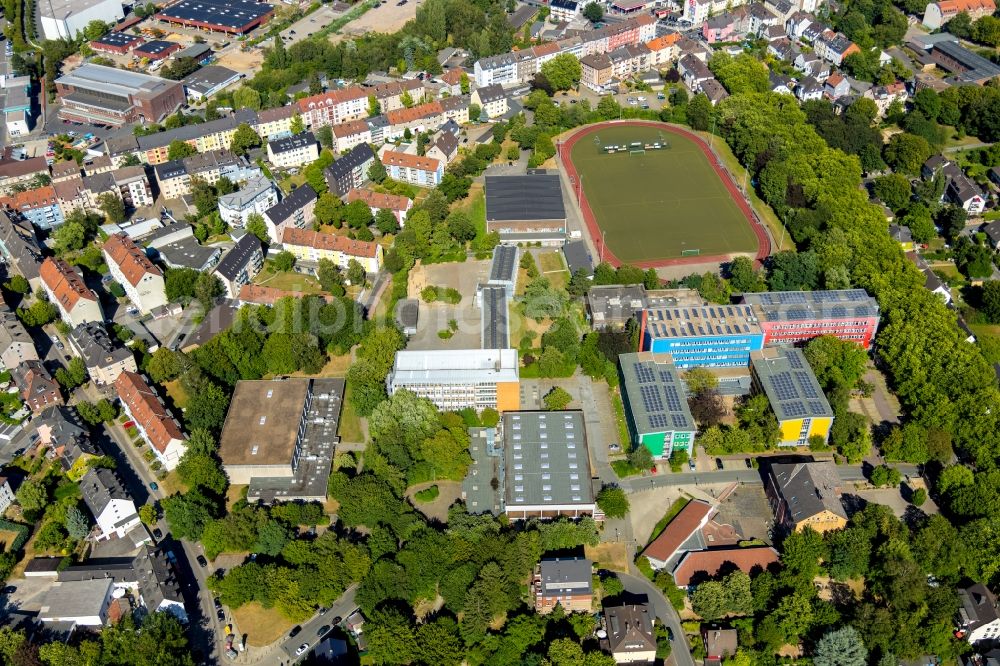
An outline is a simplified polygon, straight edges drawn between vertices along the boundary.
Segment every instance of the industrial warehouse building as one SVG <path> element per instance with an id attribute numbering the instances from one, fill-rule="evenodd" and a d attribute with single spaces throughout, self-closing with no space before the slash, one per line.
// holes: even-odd
<path id="1" fill-rule="evenodd" d="M 55 40 L 64 39 L 73 40 L 91 21 L 98 20 L 108 23 L 115 23 L 124 17 L 123 4 L 118 0 L 38 0 L 38 10 L 41 26 L 45 39 Z"/>
<path id="2" fill-rule="evenodd" d="M 249 484 L 247 499 L 252 502 L 295 501 L 325 501 L 328 480 L 335 447 L 345 385 L 343 379 L 319 379 L 291 378 L 280 380 L 258 380 L 237 382 L 220 439 L 219 456 L 232 484 Z"/>
<path id="3" fill-rule="evenodd" d="M 404 388 L 430 400 L 441 410 L 454 411 L 469 407 L 478 411 L 488 407 L 502 412 L 520 409 L 520 395 L 518 355 L 516 349 L 469 349 L 461 350 L 397 351 L 393 368 L 386 380 L 389 395 Z"/>
<path id="4" fill-rule="evenodd" d="M 59 116 L 66 120 L 103 125 L 119 126 L 130 123 L 157 122 L 178 109 L 185 101 L 183 87 L 180 83 L 149 75 L 88 63 L 55 80 L 57 92 L 61 105 Z"/>
<path id="5" fill-rule="evenodd" d="M 557 174 L 548 174 L 543 172 L 520 176 L 486 176 L 486 215 L 488 232 L 498 232 L 502 243 L 539 242 L 546 245 L 563 245 L 566 235 L 566 215 L 560 178 Z"/>
<path id="6" fill-rule="evenodd" d="M 697 427 L 688 406 L 684 384 L 669 355 L 641 352 L 619 355 L 619 366 L 623 400 L 627 424 L 632 442 L 636 446 L 641 445 L 649 449 L 655 459 L 668 459 L 676 448 L 686 450 L 693 458 L 693 447 Z"/>
<path id="7" fill-rule="evenodd" d="M 243 35 L 269 20 L 274 15 L 274 7 L 266 3 L 259 3 L 246 0 L 183 0 L 159 11 L 154 17 L 159 20 L 209 31 L 238 35 Z"/>

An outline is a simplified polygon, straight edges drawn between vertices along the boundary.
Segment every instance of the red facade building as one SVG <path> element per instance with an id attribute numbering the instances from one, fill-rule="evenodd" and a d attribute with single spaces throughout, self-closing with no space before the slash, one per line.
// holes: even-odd
<path id="1" fill-rule="evenodd" d="M 800 343 L 824 335 L 831 335 L 840 339 L 856 342 L 864 348 L 869 349 L 879 324 L 879 308 L 876 300 L 860 289 L 805 292 L 773 292 L 744 294 L 741 302 L 751 306 L 764 336 L 763 346 Z"/>

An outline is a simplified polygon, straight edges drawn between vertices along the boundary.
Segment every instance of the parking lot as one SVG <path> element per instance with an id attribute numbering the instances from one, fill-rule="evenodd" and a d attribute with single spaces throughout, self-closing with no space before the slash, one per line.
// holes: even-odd
<path id="1" fill-rule="evenodd" d="M 306 38 L 331 23 L 343 14 L 334 10 L 331 5 L 324 5 L 317 10 L 299 20 L 281 32 L 281 36 L 287 47 Z"/>
<path id="2" fill-rule="evenodd" d="M 408 297 L 420 300 L 418 331 L 409 341 L 408 348 L 414 350 L 479 348 L 481 341 L 481 310 L 476 304 L 477 286 L 489 278 L 490 260 L 475 261 L 470 260 L 462 263 L 436 264 L 415 267 L 410 274 Z M 438 302 L 426 303 L 420 298 L 421 290 L 428 286 L 457 289 L 463 298 L 457 305 Z M 451 338 L 443 339 L 437 334 L 441 331 L 451 330 L 452 319 L 457 325 L 457 329 L 453 330 Z"/>
<path id="3" fill-rule="evenodd" d="M 714 520 L 719 523 L 732 525 L 744 539 L 760 539 L 766 543 L 772 544 L 772 536 L 770 532 L 773 523 L 773 515 L 762 486 L 744 485 L 739 486 L 719 507 L 719 511 Z"/>

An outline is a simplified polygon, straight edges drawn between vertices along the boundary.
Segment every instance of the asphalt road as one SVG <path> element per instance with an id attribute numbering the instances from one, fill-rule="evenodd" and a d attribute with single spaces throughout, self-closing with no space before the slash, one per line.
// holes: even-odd
<path id="1" fill-rule="evenodd" d="M 211 572 L 199 566 L 195 558 L 204 552 L 199 548 L 187 542 L 172 539 L 163 520 L 157 525 L 165 535 L 160 543 L 166 549 L 174 553 L 179 577 L 182 582 L 189 622 L 188 631 L 192 648 L 199 653 L 197 663 L 218 663 L 221 655 L 220 641 L 215 638 L 223 635 L 214 607 L 212 596 L 206 585 L 207 577 Z M 120 426 L 104 424 L 101 447 L 118 462 L 117 471 L 139 507 L 150 499 L 161 500 L 166 496 L 162 489 L 153 490 L 151 484 L 156 481 L 145 463 Z M 88 400 L 95 401 L 103 397 L 91 383 L 82 390 Z"/>
<path id="2" fill-rule="evenodd" d="M 676 666 L 696 666 L 686 642 L 678 614 L 657 588 L 644 577 L 619 572 L 618 576 L 627 593 L 645 595 L 654 609 L 656 616 L 672 631 L 673 637 L 671 655 Z"/>
<path id="3" fill-rule="evenodd" d="M 300 625 L 302 629 L 294 638 L 287 637 L 272 646 L 272 652 L 258 663 L 268 666 L 286 666 L 305 658 L 313 648 L 322 641 L 322 637 L 329 633 L 335 624 L 336 618 L 346 619 L 357 607 L 355 603 L 355 593 L 357 588 L 356 584 L 348 588 L 345 592 L 329 609 L 326 613 L 314 615 L 312 619 Z M 309 648 L 302 655 L 296 656 L 295 652 L 302 644 L 308 644 Z"/>

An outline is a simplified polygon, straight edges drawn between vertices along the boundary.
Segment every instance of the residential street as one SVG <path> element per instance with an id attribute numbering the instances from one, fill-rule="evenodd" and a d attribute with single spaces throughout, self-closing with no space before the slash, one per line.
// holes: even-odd
<path id="1" fill-rule="evenodd" d="M 620 573 L 619 577 L 623 584 L 626 591 L 633 594 L 643 594 L 647 596 L 655 611 L 656 615 L 671 631 L 673 635 L 671 658 L 676 666 L 696 666 L 686 643 L 678 614 L 656 587 L 636 570 L 633 574 L 626 574 Z"/>

